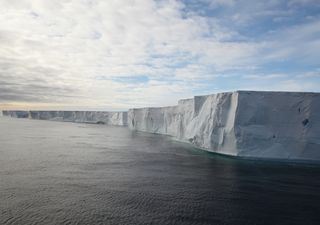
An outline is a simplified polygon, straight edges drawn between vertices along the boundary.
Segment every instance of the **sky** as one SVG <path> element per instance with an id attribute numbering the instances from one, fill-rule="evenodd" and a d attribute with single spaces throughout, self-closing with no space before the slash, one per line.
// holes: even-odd
<path id="1" fill-rule="evenodd" d="M 320 92 L 320 0 L 190 0 L 13 0 L 0 0 L 0 109 L 87 110 L 124 110 L 135 107 L 175 105 L 179 99 L 220 92 L 240 90 L 297 91 Z"/>

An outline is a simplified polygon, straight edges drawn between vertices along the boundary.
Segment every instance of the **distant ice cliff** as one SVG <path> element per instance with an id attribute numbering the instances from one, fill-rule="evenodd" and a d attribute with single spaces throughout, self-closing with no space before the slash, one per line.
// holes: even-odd
<path id="1" fill-rule="evenodd" d="M 3 116 L 9 116 L 19 118 L 26 118 L 43 120 L 60 121 L 68 122 L 89 123 L 93 123 L 111 125 L 127 126 L 127 112 L 113 112 L 91 111 L 3 111 Z"/>
<path id="2" fill-rule="evenodd" d="M 172 136 L 179 140 L 191 143 L 195 146 L 210 151 L 228 155 L 248 157 L 314 160 L 320 160 L 320 93 L 272 92 L 239 91 L 202 96 L 196 96 L 191 99 L 180 100 L 177 106 L 165 107 L 131 109 L 127 112 L 97 112 L 39 111 L 3 111 L 3 114 L 15 117 L 26 117 L 36 119 L 43 119 L 78 122 L 91 122 L 118 125 L 128 125 L 129 129 Z"/>

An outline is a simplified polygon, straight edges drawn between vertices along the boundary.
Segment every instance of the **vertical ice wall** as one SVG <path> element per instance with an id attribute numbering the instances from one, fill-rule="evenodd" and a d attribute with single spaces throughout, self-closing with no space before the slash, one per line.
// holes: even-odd
<path id="1" fill-rule="evenodd" d="M 178 106 L 154 108 L 130 109 L 128 113 L 128 124 L 131 129 L 155 133 L 171 135 L 181 140 L 190 142 L 191 143 L 198 147 L 217 152 L 228 154 L 236 154 L 235 149 L 236 141 L 234 133 L 234 123 L 235 111 L 237 107 L 237 97 L 238 93 L 220 93 L 220 94 L 204 96 L 197 96 L 192 99 L 179 100 Z"/>
<path id="2" fill-rule="evenodd" d="M 237 138 L 237 147 L 238 155 L 242 156 L 276 158 L 303 159 L 309 159 L 320 160 L 320 93 L 314 93 L 275 92 L 252 92 L 239 91 L 237 112 L 235 120 L 235 134 Z"/>
<path id="3" fill-rule="evenodd" d="M 18 118 L 28 118 L 29 116 L 29 112 L 27 111 L 19 111 L 21 110 L 16 111 L 4 110 L 2 112 L 3 116 L 8 116 Z"/>
<path id="4" fill-rule="evenodd" d="M 256 157 L 296 159 L 320 159 L 320 93 L 270 92 L 238 91 L 204 96 L 197 96 L 192 99 L 183 100 L 179 101 L 178 106 L 154 108 L 131 109 L 128 113 L 128 124 L 131 129 L 155 133 L 171 135 L 183 141 L 187 141 L 198 147 L 214 152 L 231 155 L 250 157 Z"/>
<path id="5" fill-rule="evenodd" d="M 103 124 L 112 125 L 127 126 L 127 112 L 115 112 L 93 111 L 3 111 L 3 115 L 19 118 L 26 118 L 44 120 L 61 121 L 68 122 L 91 123 L 96 123 Z"/>

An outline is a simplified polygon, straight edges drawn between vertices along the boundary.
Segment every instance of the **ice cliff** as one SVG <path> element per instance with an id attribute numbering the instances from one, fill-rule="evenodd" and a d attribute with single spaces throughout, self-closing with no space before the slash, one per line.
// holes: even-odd
<path id="1" fill-rule="evenodd" d="M 213 152 L 229 155 L 247 157 L 310 160 L 320 160 L 320 93 L 284 92 L 236 91 L 203 96 L 196 96 L 191 99 L 180 100 L 177 106 L 131 109 L 127 112 L 94 112 L 72 111 L 3 111 L 3 115 L 28 118 L 50 120 L 78 122 L 101 123 L 115 125 L 128 125 L 130 129 L 140 131 L 169 135 L 179 140 L 190 143 L 197 147 Z"/>
<path id="2" fill-rule="evenodd" d="M 213 152 L 236 156 L 263 158 L 304 159 L 320 160 L 320 93 L 269 92 L 238 91 L 232 92 L 215 94 L 206 96 L 197 96 L 192 99 L 180 100 L 177 106 L 167 107 L 130 109 L 128 113 L 128 124 L 131 129 L 148 132 L 170 135 L 180 140 L 192 143 L 197 147 Z"/>
<path id="3" fill-rule="evenodd" d="M 26 118 L 44 120 L 60 121 L 69 122 L 90 123 L 94 123 L 112 125 L 127 126 L 127 112 L 114 112 L 92 111 L 3 111 L 3 116 L 9 116 L 19 118 Z"/>

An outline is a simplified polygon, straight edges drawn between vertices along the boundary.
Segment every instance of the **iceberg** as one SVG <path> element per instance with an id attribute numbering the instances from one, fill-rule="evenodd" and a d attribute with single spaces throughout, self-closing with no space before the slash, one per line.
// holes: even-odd
<path id="1" fill-rule="evenodd" d="M 130 109 L 128 113 L 128 126 L 134 130 L 170 135 L 181 141 L 188 142 L 199 148 L 212 152 L 235 156 L 261 158 L 266 158 L 310 160 L 320 160 L 320 93 L 279 92 L 243 91 L 236 91 L 195 97 L 191 99 L 180 100 L 177 106 L 153 108 Z"/>
<path id="2" fill-rule="evenodd" d="M 169 135 L 180 141 L 187 142 L 197 147 L 211 152 L 240 157 L 303 160 L 320 160 L 320 93 L 293 92 L 234 91 L 203 96 L 197 96 L 193 98 L 180 100 L 176 106 L 162 107 L 137 108 L 131 109 L 127 112 L 72 111 L 3 111 L 3 115 L 13 117 L 85 123 L 98 123 L 110 125 L 128 126 L 132 130 Z"/>

